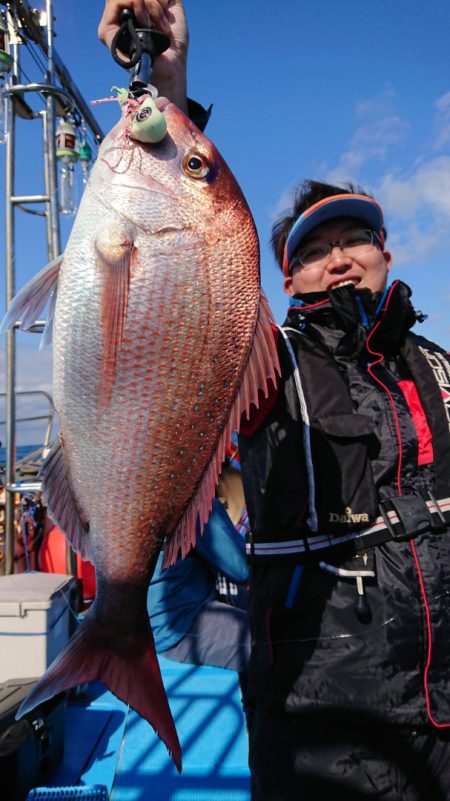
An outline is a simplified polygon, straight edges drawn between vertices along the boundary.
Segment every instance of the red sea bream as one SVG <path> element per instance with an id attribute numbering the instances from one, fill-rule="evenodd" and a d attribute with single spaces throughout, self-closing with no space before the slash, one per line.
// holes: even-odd
<path id="1" fill-rule="evenodd" d="M 167 124 L 167 133 L 159 143 L 146 144 L 134 138 L 140 102 L 128 102 L 121 120 L 103 141 L 64 255 L 39 273 L 14 299 L 2 328 L 20 319 L 24 329 L 34 321 L 52 294 L 54 366 L 54 401 L 59 414 L 60 435 L 43 468 L 43 488 L 50 515 L 77 550 L 95 562 L 98 591 L 93 605 L 65 650 L 41 678 L 24 704 L 21 714 L 66 688 L 100 678 L 113 692 L 149 721 L 166 744 L 180 770 L 181 750 L 159 671 L 146 606 L 147 590 L 158 551 L 165 546 L 166 564 L 187 553 L 195 541 L 197 516 L 203 525 L 208 517 L 225 448 L 240 419 L 276 379 L 278 363 L 268 306 L 260 287 L 258 241 L 252 217 L 237 182 L 214 146 L 178 108 L 162 98 L 155 101 Z"/>

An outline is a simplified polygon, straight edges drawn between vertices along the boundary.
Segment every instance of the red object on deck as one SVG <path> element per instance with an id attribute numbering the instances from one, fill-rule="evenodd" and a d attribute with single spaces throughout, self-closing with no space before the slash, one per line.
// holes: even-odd
<path id="1" fill-rule="evenodd" d="M 39 565 L 42 572 L 65 574 L 67 570 L 66 563 L 66 539 L 64 535 L 57 526 L 53 525 L 46 534 L 39 553 Z M 82 584 L 82 595 L 85 602 L 94 598 L 96 589 L 95 569 L 91 562 L 82 560 L 79 554 L 77 554 L 77 578 L 81 580 Z"/>

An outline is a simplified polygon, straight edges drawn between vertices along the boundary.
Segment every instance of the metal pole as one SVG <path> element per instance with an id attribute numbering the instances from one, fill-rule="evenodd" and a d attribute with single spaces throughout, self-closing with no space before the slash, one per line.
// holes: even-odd
<path id="1" fill-rule="evenodd" d="M 15 205 L 17 205 L 25 203 L 30 204 L 35 203 L 48 202 L 49 200 L 48 195 L 24 195 L 20 196 L 13 196 L 10 201 Z"/>
<path id="2" fill-rule="evenodd" d="M 49 140 L 48 123 L 48 111 L 46 109 L 41 112 L 44 155 L 44 182 L 46 197 L 45 211 L 46 225 L 47 253 L 48 261 L 51 261 L 53 257 L 52 254 L 54 249 L 53 238 L 53 218 L 51 206 L 51 198 L 49 194 L 50 183 L 51 185 L 49 170 L 48 144 Z M 46 99 L 48 104 L 49 98 Z"/>
<path id="3" fill-rule="evenodd" d="M 91 130 L 97 141 L 101 142 L 104 137 L 104 133 L 97 122 L 88 104 L 84 99 L 80 91 L 73 80 L 69 72 L 53 46 L 52 60 L 56 72 L 62 84 L 74 100 L 77 107 L 86 123 Z M 29 36 L 39 45 L 45 55 L 47 54 L 48 40 L 46 41 L 41 29 L 34 19 L 32 9 L 27 0 L 15 0 L 14 5 L 16 11 Z M 53 20 L 50 25 L 53 27 Z"/>
<path id="4" fill-rule="evenodd" d="M 47 209 L 47 231 L 48 257 L 50 262 L 61 254 L 61 248 L 57 189 L 57 174 L 55 144 L 56 127 L 55 122 L 55 100 L 53 95 L 49 93 L 46 99 L 46 111 L 43 120 L 44 153 L 45 165 L 45 179 L 46 193 L 50 199 Z M 53 22 L 53 0 L 46 0 L 47 44 L 47 83 L 53 86 L 55 78 L 54 59 L 54 48 L 53 41 L 54 37 Z"/>
<path id="5" fill-rule="evenodd" d="M 49 197 L 47 221 L 48 241 L 48 250 L 49 260 L 55 259 L 61 252 L 57 187 L 57 171 L 55 145 L 56 128 L 55 119 L 55 98 L 49 93 L 46 100 L 46 112 L 43 118 L 43 128 L 45 163 L 46 193 Z M 48 84 L 53 86 L 55 81 L 53 13 L 53 0 L 46 0 L 47 44 L 47 73 L 46 77 Z M 77 562 L 75 553 L 67 542 L 66 547 L 66 572 L 73 576 L 77 576 Z"/>
<path id="6" fill-rule="evenodd" d="M 6 270 L 6 301 L 8 305 L 15 293 L 15 214 L 14 205 L 11 200 L 14 194 L 15 170 L 15 116 L 12 98 L 6 93 L 5 104 L 6 122 L 7 126 L 5 183 L 6 187 L 5 212 L 5 236 L 6 252 L 5 256 Z M 6 484 L 13 484 L 15 480 L 15 419 L 16 415 L 15 402 L 16 344 L 16 333 L 14 328 L 7 332 L 6 351 Z M 5 495 L 5 574 L 10 574 L 14 572 L 14 494 L 7 491 Z M 11 82 L 18 82 L 20 75 L 19 44 L 13 43 L 12 50 L 14 64 Z"/>

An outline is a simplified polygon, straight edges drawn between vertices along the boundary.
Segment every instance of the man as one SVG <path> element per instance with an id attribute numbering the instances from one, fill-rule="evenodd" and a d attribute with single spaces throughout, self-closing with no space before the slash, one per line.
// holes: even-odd
<path id="1" fill-rule="evenodd" d="M 450 540 L 447 529 L 450 474 L 450 431 L 440 384 L 450 382 L 450 371 L 445 351 L 409 331 L 421 314 L 413 311 L 408 287 L 397 280 L 386 286 L 391 265 L 381 207 L 364 193 L 307 180 L 297 195 L 293 211 L 274 227 L 273 246 L 284 273 L 284 286 L 292 301 L 279 343 L 284 378 L 260 414 L 241 431 L 240 453 L 252 535 L 253 563 L 251 605 L 253 644 L 249 675 L 249 700 L 255 708 L 251 728 L 250 761 L 254 783 L 253 799 L 436 799 L 450 798 L 450 696 L 447 691 L 450 672 L 449 636 Z"/>
<path id="2" fill-rule="evenodd" d="M 250 725 L 250 761 L 253 801 L 384 799 L 388 801 L 441 801 L 450 799 L 450 539 L 448 531 L 450 484 L 450 430 L 443 394 L 450 383 L 450 370 L 444 350 L 409 331 L 423 316 L 412 307 L 409 288 L 398 280 L 387 286 L 392 259 L 387 247 L 382 208 L 361 189 L 308 182 L 301 187 L 291 212 L 274 227 L 273 244 L 291 302 L 288 317 L 278 336 L 282 379 L 252 420 L 242 427 L 239 448 L 252 536 L 251 620 L 252 638 L 248 696 L 253 709 Z M 146 2 L 149 10 L 158 4 L 168 21 L 181 4 Z M 110 13 L 118 2 L 109 0 Z"/>

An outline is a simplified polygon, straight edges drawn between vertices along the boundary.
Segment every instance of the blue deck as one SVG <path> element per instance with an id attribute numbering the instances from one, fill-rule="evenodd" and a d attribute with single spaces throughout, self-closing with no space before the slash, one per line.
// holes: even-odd
<path id="1" fill-rule="evenodd" d="M 184 772 L 179 776 L 164 746 L 147 723 L 97 683 L 89 685 L 86 697 L 71 702 L 68 708 L 66 725 L 65 760 L 46 786 L 88 785 L 102 784 L 107 786 L 111 801 L 189 801 L 249 801 L 250 796 L 247 760 L 247 739 L 236 672 L 206 667 L 198 668 L 180 664 L 161 658 L 160 662 L 163 678 L 182 747 Z"/>

